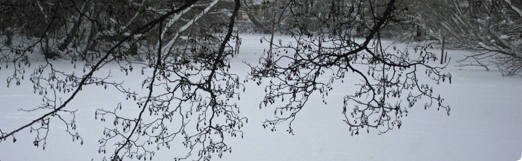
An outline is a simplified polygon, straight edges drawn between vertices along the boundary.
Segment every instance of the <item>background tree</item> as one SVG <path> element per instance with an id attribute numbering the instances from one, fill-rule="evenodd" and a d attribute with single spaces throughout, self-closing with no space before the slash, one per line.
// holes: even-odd
<path id="1" fill-rule="evenodd" d="M 481 66 L 488 70 L 492 64 L 497 67 L 503 75 L 515 75 L 519 73 L 522 67 L 521 51 L 522 15 L 520 8 L 522 5 L 519 1 L 501 0 L 471 0 L 467 1 L 445 0 L 439 0 L 435 1 L 416 1 L 411 3 L 409 8 L 423 8 L 415 10 L 416 14 L 409 14 L 414 17 L 416 23 L 420 24 L 429 36 L 440 38 L 447 37 L 446 41 L 458 48 L 475 49 L 476 53 L 469 55 L 464 59 L 459 61 L 465 66 Z"/>

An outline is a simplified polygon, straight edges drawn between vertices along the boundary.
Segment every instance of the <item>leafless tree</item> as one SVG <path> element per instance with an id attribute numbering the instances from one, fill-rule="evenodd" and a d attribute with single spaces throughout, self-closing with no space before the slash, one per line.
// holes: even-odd
<path id="1" fill-rule="evenodd" d="M 43 114 L 14 130 L 0 130 L 0 141 L 16 140 L 16 135 L 24 130 L 35 133 L 34 146 L 45 148 L 50 126 L 61 122 L 72 139 L 83 145 L 83 139 L 76 129 L 76 110 L 68 104 L 89 87 L 101 87 L 122 93 L 131 102 L 135 102 L 138 110 L 130 116 L 124 113 L 133 110 L 129 106 L 121 104 L 110 109 L 100 108 L 96 110 L 95 119 L 107 123 L 99 142 L 99 152 L 104 156 L 103 160 L 152 159 L 157 150 L 182 145 L 188 152 L 175 160 L 188 159 L 207 160 L 231 151 L 231 147 L 225 142 L 226 138 L 243 136 L 242 128 L 248 119 L 239 115 L 240 109 L 233 101 L 244 87 L 238 77 L 230 72 L 230 58 L 237 53 L 240 42 L 238 35 L 233 28 L 242 2 L 246 7 L 253 6 L 253 2 L 248 0 L 221 1 L 217 0 L 118 0 L 114 1 L 96 0 L 5 0 L 0 2 L 1 39 L 6 45 L 0 46 L 0 62 L 5 70 L 13 71 L 7 80 L 9 85 L 14 84 L 19 85 L 25 78 L 33 82 L 34 92 L 42 95 L 43 101 L 41 106 L 26 110 L 30 112 L 37 111 Z M 266 95 L 260 107 L 275 105 L 280 98 L 283 105 L 275 108 L 276 118 L 265 121 L 264 126 L 275 130 L 277 125 L 285 122 L 289 123 L 288 133 L 294 133 L 291 124 L 314 92 L 326 97 L 334 84 L 353 77 L 361 80 L 357 91 L 344 97 L 342 111 L 346 123 L 355 136 L 362 130 L 376 129 L 381 133 L 402 125 L 401 120 L 418 101 L 426 101 L 425 108 L 435 106 L 448 112 L 450 107 L 442 103 L 444 99 L 435 94 L 431 84 L 451 81 L 451 75 L 442 72 L 443 65 L 436 63 L 437 57 L 426 49 L 430 46 L 420 46 L 413 49 L 384 48 L 380 32 L 395 21 L 399 14 L 396 0 L 381 1 L 293 0 L 265 1 L 268 17 L 259 22 L 270 32 L 270 47 L 258 66 L 252 66 L 251 78 L 260 84 L 265 80 L 269 80 Z M 124 81 L 111 79 L 111 75 L 100 76 L 101 70 L 109 64 L 118 64 L 121 73 L 128 74 L 138 72 L 145 76 L 142 81 L 142 88 L 129 87 Z M 289 34 L 296 40 L 292 44 L 276 43 L 274 36 L 276 32 Z M 55 67 L 55 62 L 68 60 L 81 74 Z M 41 55 L 43 63 L 33 61 L 34 55 Z M 355 39 L 363 34 L 362 40 Z M 425 77 L 432 81 L 423 82 Z"/>
<path id="2" fill-rule="evenodd" d="M 7 141 L 9 137 L 16 142 L 15 135 L 23 130 L 28 130 L 35 133 L 34 145 L 45 148 L 50 122 L 61 121 L 72 138 L 83 144 L 83 138 L 76 132 L 75 109 L 67 105 L 85 88 L 92 86 L 100 86 L 123 93 L 130 99 L 135 101 L 139 109 L 135 116 L 121 115 L 122 110 L 128 111 L 129 107 L 116 106 L 112 110 L 100 109 L 96 110 L 96 119 L 104 122 L 108 121 L 113 122 L 113 126 L 106 127 L 100 140 L 99 152 L 108 155 L 103 160 L 121 160 L 125 158 L 151 159 L 158 148 L 169 148 L 174 144 L 180 144 L 174 139 L 181 139 L 183 144 L 189 151 L 179 159 L 192 157 L 198 160 L 206 160 L 230 151 L 230 147 L 224 142 L 225 137 L 237 137 L 243 135 L 241 129 L 246 119 L 240 116 L 238 106 L 228 101 L 236 96 L 242 87 L 237 76 L 227 71 L 230 67 L 229 60 L 238 50 L 230 44 L 238 39 L 233 30 L 240 2 L 236 0 L 231 10 L 223 10 L 215 7 L 224 2 L 217 0 L 168 1 L 150 1 L 146 0 L 126 1 L 99 1 L 95 0 L 73 1 L 58 0 L 50 1 L 5 1 L 1 6 L 11 11 L 2 14 L 23 14 L 44 17 L 31 26 L 35 20 L 23 17 L 18 25 L 10 19 L 2 19 L 10 25 L 3 28 L 3 32 L 12 34 L 2 38 L 11 41 L 17 41 L 17 45 L 3 46 L 1 62 L 7 67 L 12 63 L 15 71 L 8 79 L 8 85 L 14 80 L 18 86 L 32 62 L 38 65 L 29 78 L 33 83 L 35 91 L 44 97 L 42 106 L 27 110 L 44 112 L 44 114 L 18 128 L 8 131 L 0 131 L 0 141 Z M 144 87 L 148 92 L 144 95 L 118 81 L 110 81 L 110 76 L 98 77 L 94 74 L 110 63 L 119 65 L 122 73 L 128 73 L 138 70 L 144 71 L 151 70 L 151 75 L 143 80 Z M 70 60 L 73 65 L 83 69 L 83 74 L 79 75 L 54 67 L 54 59 Z M 201 23 L 201 19 L 208 19 L 209 13 L 216 11 L 223 16 L 231 17 L 224 22 Z M 53 52 L 53 55 L 45 54 L 45 63 L 41 64 L 30 61 L 31 53 Z M 214 27 L 211 32 L 201 32 L 206 24 Z M 32 31 L 33 27 L 43 28 L 35 24 L 46 24 L 43 30 Z M 170 126 L 179 122 L 179 126 Z"/>
<path id="3" fill-rule="evenodd" d="M 300 27 L 292 32 L 294 43 L 269 43 L 275 47 L 273 51 L 268 51 L 264 57 L 260 59 L 260 66 L 252 66 L 252 79 L 260 84 L 269 82 L 265 88 L 266 94 L 260 108 L 264 107 L 275 106 L 275 118 L 265 121 L 263 126 L 273 131 L 277 130 L 277 125 L 284 123 L 289 124 L 287 131 L 293 135 L 292 123 L 308 101 L 311 95 L 318 92 L 324 99 L 332 89 L 334 84 L 357 77 L 361 82 L 357 91 L 344 97 L 342 112 L 345 116 L 344 120 L 353 135 L 359 134 L 361 130 L 368 130 L 373 129 L 383 133 L 396 127 L 400 128 L 402 124 L 402 118 L 407 115 L 409 109 L 422 100 L 426 101 L 425 108 L 434 106 L 449 113 L 450 108 L 443 103 L 444 99 L 434 93 L 432 84 L 451 80 L 451 75 L 440 71 L 445 66 L 437 66 L 435 54 L 428 51 L 428 46 L 419 46 L 412 51 L 397 48 L 385 49 L 382 44 L 380 36 L 380 31 L 387 26 L 396 15 L 396 0 L 391 0 L 379 3 L 375 1 L 332 1 L 316 1 L 317 5 L 325 2 L 330 9 L 321 14 L 310 13 L 306 8 L 314 8 L 313 4 L 305 4 L 295 1 L 291 1 L 290 10 L 297 22 L 305 22 L 298 20 L 314 18 L 322 23 L 317 24 L 319 29 L 314 32 L 307 26 L 312 24 L 296 24 Z M 358 28 L 367 34 L 361 41 L 357 40 L 354 31 Z M 356 23 L 365 15 L 372 16 L 363 23 Z M 433 81 L 423 82 L 423 77 L 427 77 Z"/>

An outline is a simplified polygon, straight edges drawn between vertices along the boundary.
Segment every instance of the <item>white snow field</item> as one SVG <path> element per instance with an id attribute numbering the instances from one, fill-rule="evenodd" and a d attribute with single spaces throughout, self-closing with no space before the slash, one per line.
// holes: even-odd
<path id="1" fill-rule="evenodd" d="M 227 140 L 232 147 L 232 152 L 214 160 L 233 161 L 515 161 L 520 159 L 522 151 L 522 76 L 502 77 L 497 71 L 458 67 L 453 61 L 447 69 L 454 76 L 452 84 L 445 84 L 436 88 L 452 108 L 450 117 L 443 111 L 438 111 L 434 108 L 425 110 L 420 103 L 410 111 L 409 115 L 403 121 L 403 127 L 399 130 L 394 130 L 382 135 L 374 133 L 351 136 L 343 120 L 342 109 L 342 97 L 353 88 L 353 82 L 347 82 L 335 88 L 327 98 L 328 104 L 323 104 L 319 96 L 313 96 L 294 122 L 295 135 L 289 135 L 283 130 L 272 132 L 263 128 L 260 122 L 271 118 L 272 108 L 259 109 L 258 103 L 263 99 L 263 87 L 258 87 L 252 81 L 246 84 L 247 89 L 241 96 L 240 106 L 242 115 L 248 117 L 249 121 L 244 128 L 245 134 L 243 139 L 237 138 Z M 63 130 L 63 125 L 58 122 L 51 125 L 46 150 L 32 146 L 33 136 L 26 130 L 16 135 L 17 142 L 8 141 L 0 143 L 0 161 L 82 161 L 99 160 L 103 157 L 98 152 L 98 139 L 102 134 L 102 124 L 94 119 L 94 109 L 102 107 L 110 109 L 125 100 L 115 92 L 108 91 L 96 87 L 83 89 L 67 109 L 77 109 L 78 130 L 84 139 L 84 145 L 80 146 L 78 142 L 72 142 L 71 138 Z M 0 71 L 0 129 L 7 131 L 28 122 L 39 113 L 18 112 L 19 108 L 33 108 L 41 102 L 40 96 L 33 94 L 32 84 L 24 81 L 21 86 L 6 87 L 5 80 L 10 71 L 4 69 Z M 243 36 L 240 54 L 233 59 L 231 72 L 239 73 L 242 79 L 246 79 L 249 69 L 245 62 L 255 64 L 266 48 L 267 43 L 259 44 L 262 35 Z M 170 160 L 178 154 L 178 150 L 162 151 L 156 153 L 154 160 L 163 161 Z M 471 51 L 450 50 L 449 55 L 455 60 Z M 118 71 L 115 65 L 107 65 L 103 70 L 108 71 L 113 70 Z M 68 62 L 56 64 L 62 68 L 72 68 Z M 124 79 L 131 82 L 139 79 Z"/>

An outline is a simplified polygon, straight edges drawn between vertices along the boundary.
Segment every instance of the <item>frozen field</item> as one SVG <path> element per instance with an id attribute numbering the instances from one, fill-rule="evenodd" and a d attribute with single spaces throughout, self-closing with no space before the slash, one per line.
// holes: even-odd
<path id="1" fill-rule="evenodd" d="M 522 150 L 522 77 L 501 77 L 498 72 L 479 69 L 457 67 L 453 61 L 447 69 L 454 77 L 452 84 L 436 87 L 438 91 L 452 108 L 451 115 L 447 116 L 445 112 L 434 109 L 424 110 L 421 104 L 410 110 L 409 116 L 403 120 L 404 126 L 399 130 L 394 130 L 382 135 L 378 135 L 374 133 L 351 136 L 346 125 L 342 121 L 342 98 L 353 83 L 347 82 L 343 85 L 335 88 L 327 99 L 328 105 L 323 104 L 317 96 L 309 102 L 294 121 L 295 136 L 289 135 L 285 131 L 272 132 L 262 128 L 261 122 L 270 117 L 273 109 L 259 109 L 258 104 L 263 98 L 263 87 L 258 87 L 252 82 L 246 84 L 247 89 L 241 96 L 239 104 L 243 116 L 249 117 L 249 123 L 244 127 L 245 135 L 244 139 L 227 140 L 233 147 L 232 154 L 227 154 L 220 160 L 233 161 L 438 161 L 516 161 L 521 158 Z M 101 156 L 97 153 L 98 147 L 97 141 L 102 132 L 99 121 L 94 121 L 94 110 L 101 107 L 112 108 L 123 99 L 115 93 L 108 92 L 99 88 L 87 88 L 73 101 L 69 108 L 78 109 L 78 130 L 83 137 L 85 144 L 81 146 L 66 135 L 61 124 L 51 125 L 51 130 L 46 150 L 36 149 L 32 144 L 33 136 L 24 131 L 16 136 L 19 141 L 14 144 L 10 141 L 0 143 L 0 161 L 82 161 L 99 160 Z M 5 88 L 6 70 L 0 70 L 0 129 L 10 130 L 32 119 L 37 114 L 21 112 L 17 109 L 34 107 L 40 103 L 41 98 L 33 93 L 32 85 L 27 82 L 21 86 Z M 259 35 L 244 36 L 240 54 L 233 59 L 231 71 L 240 74 L 244 80 L 250 70 L 245 63 L 256 63 L 266 47 L 266 43 L 259 45 Z M 176 151 L 159 151 L 154 160 L 162 161 L 174 158 Z M 469 52 L 451 50 L 448 55 L 454 60 Z M 70 63 L 56 64 L 64 68 L 70 68 Z M 111 70 L 112 65 L 108 65 L 105 70 Z M 125 79 L 132 83 L 133 79 Z"/>

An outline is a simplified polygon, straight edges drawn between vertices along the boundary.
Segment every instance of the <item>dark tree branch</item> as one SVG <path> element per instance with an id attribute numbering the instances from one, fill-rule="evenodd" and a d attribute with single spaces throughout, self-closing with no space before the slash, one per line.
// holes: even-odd
<path id="1" fill-rule="evenodd" d="M 66 107 L 69 102 L 73 100 L 76 95 L 80 92 L 83 86 L 99 68 L 109 57 L 114 51 L 116 49 L 125 42 L 135 35 L 150 30 L 154 26 L 160 22 L 173 15 L 189 7 L 197 1 L 197 0 L 188 3 L 175 10 L 171 11 L 164 15 L 156 19 L 137 29 L 127 36 L 122 40 L 121 40 L 109 50 L 107 51 L 105 55 L 98 60 L 98 61 L 87 74 L 83 76 L 77 87 L 74 91 L 64 102 L 64 103 L 59 106 L 53 110 L 14 130 L 8 133 L 4 133 L 0 136 L 0 140 L 5 140 L 9 137 L 22 130 L 27 128 L 36 123 L 45 119 L 50 116 L 54 115 L 59 111 Z"/>

